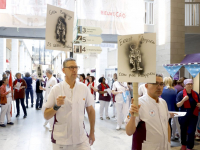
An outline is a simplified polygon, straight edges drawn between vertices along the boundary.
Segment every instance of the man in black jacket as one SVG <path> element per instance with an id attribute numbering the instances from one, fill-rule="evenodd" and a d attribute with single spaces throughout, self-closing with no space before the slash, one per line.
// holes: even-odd
<path id="1" fill-rule="evenodd" d="M 37 97 L 36 104 L 36 110 L 40 110 L 42 108 L 43 100 L 43 90 L 39 90 L 41 89 L 38 87 L 42 86 L 41 87 L 43 86 L 42 80 L 38 79 L 37 78 L 36 85 L 36 93 Z"/>

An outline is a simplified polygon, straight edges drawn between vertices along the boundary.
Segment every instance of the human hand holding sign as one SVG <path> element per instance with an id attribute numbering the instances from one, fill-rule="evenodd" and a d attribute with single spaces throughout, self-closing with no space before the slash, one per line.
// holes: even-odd
<path id="1" fill-rule="evenodd" d="M 57 103 L 57 107 L 58 106 L 64 105 L 65 97 L 67 96 L 58 96 L 57 100 L 56 98 Z"/>
<path id="2" fill-rule="evenodd" d="M 129 110 L 129 111 L 132 117 L 133 115 L 134 117 L 134 113 L 138 113 L 139 111 L 140 105 L 137 106 L 133 103 L 134 99 L 132 99 L 131 102 L 131 106 Z"/>

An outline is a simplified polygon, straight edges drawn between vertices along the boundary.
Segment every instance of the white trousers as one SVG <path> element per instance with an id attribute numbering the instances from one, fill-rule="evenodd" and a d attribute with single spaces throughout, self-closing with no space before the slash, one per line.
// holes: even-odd
<path id="1" fill-rule="evenodd" d="M 100 117 L 103 117 L 104 107 L 105 109 L 105 116 L 108 117 L 108 111 L 109 103 L 111 103 L 106 101 L 100 100 L 99 99 L 100 103 Z"/>
<path id="2" fill-rule="evenodd" d="M 2 105 L 1 106 L 1 111 L 0 120 L 0 124 L 4 124 L 5 115 L 7 118 L 7 123 L 11 122 L 11 113 L 10 115 L 11 107 L 11 102 L 6 103 L 8 104 Z"/>
<path id="3" fill-rule="evenodd" d="M 113 103 L 113 116 L 115 116 L 116 118 L 117 114 L 116 107 L 116 103 L 117 102 Z"/>
<path id="4" fill-rule="evenodd" d="M 89 139 L 86 140 L 86 141 L 80 144 L 74 145 L 62 145 L 54 144 L 53 142 L 53 150 L 91 150 L 89 143 Z"/>
<path id="5" fill-rule="evenodd" d="M 172 137 L 176 138 L 175 137 L 176 133 L 178 133 L 180 137 L 180 125 L 178 121 L 178 117 L 174 117 L 174 119 L 173 117 L 171 121 L 172 131 Z"/>
<path id="6" fill-rule="evenodd" d="M 122 123 L 128 114 L 129 110 L 129 100 L 127 100 L 125 104 L 124 102 L 122 103 L 116 103 L 117 113 L 117 123 L 120 127 L 122 124 Z"/>

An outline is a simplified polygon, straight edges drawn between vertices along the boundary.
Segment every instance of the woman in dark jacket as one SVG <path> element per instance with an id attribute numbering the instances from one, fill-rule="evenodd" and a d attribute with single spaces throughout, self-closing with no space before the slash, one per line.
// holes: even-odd
<path id="1" fill-rule="evenodd" d="M 108 111 L 109 105 L 111 98 L 107 91 L 105 90 L 110 88 L 105 82 L 105 78 L 103 77 L 102 76 L 99 80 L 100 85 L 99 83 L 98 88 L 99 95 L 100 107 L 100 119 L 103 120 L 103 115 L 104 109 L 105 107 L 105 111 L 106 119 L 110 120 L 110 117 L 108 115 Z"/>
<path id="2" fill-rule="evenodd" d="M 27 87 L 26 81 L 23 79 L 21 79 L 21 73 L 16 73 L 16 77 L 17 79 L 13 82 L 14 92 L 14 98 L 16 101 L 16 105 L 17 113 L 16 117 L 19 117 L 20 113 L 19 101 L 20 103 L 21 101 L 21 105 L 24 113 L 24 118 L 28 117 L 27 116 L 27 114 L 26 109 L 24 104 L 25 90 Z M 21 85 L 19 87 L 19 89 L 17 85 Z"/>
<path id="3" fill-rule="evenodd" d="M 26 108 L 28 108 L 28 102 L 29 94 L 30 92 L 31 100 L 31 107 L 33 107 L 33 94 L 32 81 L 32 77 L 31 79 L 30 74 L 28 71 L 25 75 L 24 80 L 26 81 L 27 87 L 26 92 L 25 90 L 26 94 Z"/>

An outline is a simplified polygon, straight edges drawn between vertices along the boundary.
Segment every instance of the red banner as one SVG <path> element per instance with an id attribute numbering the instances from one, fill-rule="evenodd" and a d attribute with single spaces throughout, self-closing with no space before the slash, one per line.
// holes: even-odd
<path id="1" fill-rule="evenodd" d="M 6 9 L 6 0 L 0 0 L 0 9 Z"/>

